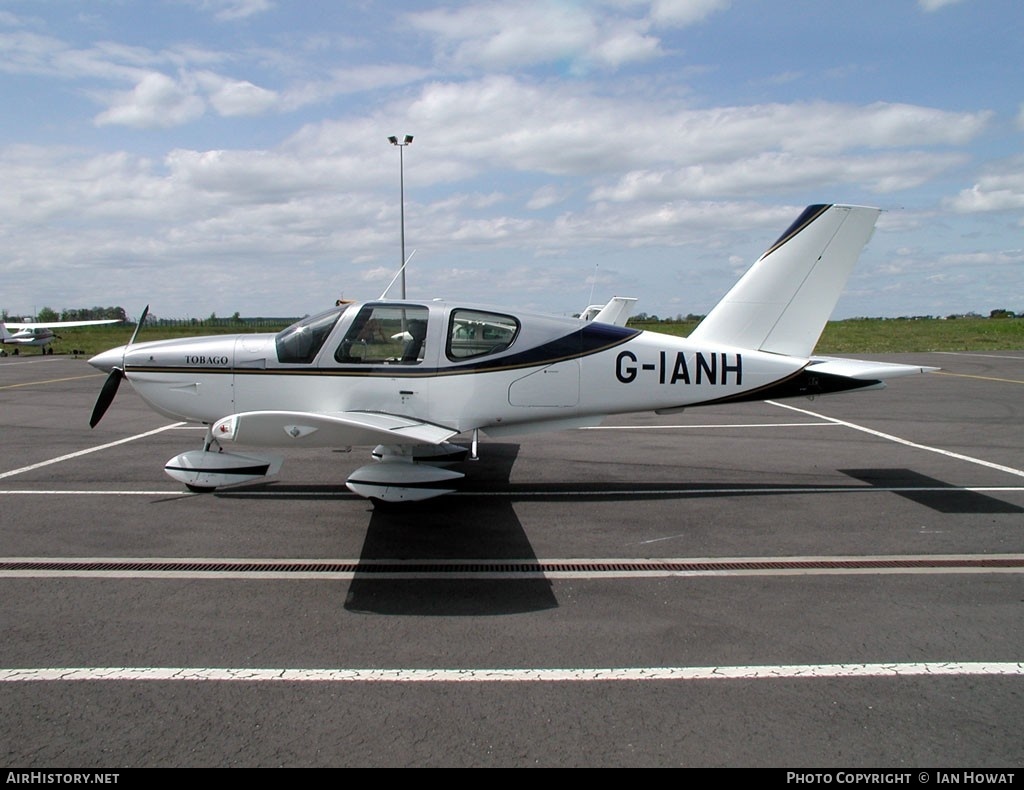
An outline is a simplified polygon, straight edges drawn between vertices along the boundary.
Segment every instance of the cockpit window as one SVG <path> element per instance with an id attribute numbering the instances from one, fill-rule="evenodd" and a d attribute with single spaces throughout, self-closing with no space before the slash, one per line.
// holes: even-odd
<path id="1" fill-rule="evenodd" d="M 343 364 L 402 364 L 413 365 L 423 361 L 426 348 L 428 309 L 424 306 L 378 304 L 364 306 L 356 317 L 335 353 L 336 361 Z"/>
<path id="2" fill-rule="evenodd" d="M 336 307 L 322 313 L 304 318 L 278 333 L 275 339 L 278 359 L 280 363 L 308 364 L 312 362 L 323 345 L 345 308 Z"/>
<path id="3" fill-rule="evenodd" d="M 446 353 L 450 360 L 461 360 L 501 352 L 508 348 L 514 341 L 519 330 L 519 322 L 511 316 L 486 312 L 460 309 L 452 312 L 448 335 Z"/>

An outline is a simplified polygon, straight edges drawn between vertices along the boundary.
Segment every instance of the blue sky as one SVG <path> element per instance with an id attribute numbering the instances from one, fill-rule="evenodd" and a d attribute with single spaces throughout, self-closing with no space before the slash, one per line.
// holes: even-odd
<path id="1" fill-rule="evenodd" d="M 0 0 L 0 208 L 0 306 L 16 316 L 39 310 L 123 304 L 135 316 L 147 302 L 156 316 L 303 315 L 347 298 L 377 298 L 399 266 L 399 154 L 386 137 L 415 135 L 404 156 L 408 297 L 465 299 L 568 314 L 616 294 L 639 297 L 638 311 L 666 315 L 705 313 L 808 203 L 872 204 L 886 209 L 834 316 L 940 315 L 1005 308 L 1024 312 L 1024 5 L 1017 0 L 788 0 L 521 0 L 515 3 L 365 2 L 319 4 L 273 0 L 22 0 Z"/>

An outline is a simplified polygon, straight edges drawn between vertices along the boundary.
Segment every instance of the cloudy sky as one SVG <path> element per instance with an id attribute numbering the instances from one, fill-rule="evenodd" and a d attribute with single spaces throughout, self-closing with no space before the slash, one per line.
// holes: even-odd
<path id="1" fill-rule="evenodd" d="M 403 156 L 409 298 L 450 297 L 568 314 L 616 294 L 640 297 L 637 311 L 666 315 L 704 313 L 808 203 L 835 202 L 875 205 L 886 210 L 834 316 L 946 314 L 1024 308 L 1024 6 L 1019 0 L 517 0 L 513 2 L 299 2 L 295 0 L 0 0 L 0 306 L 19 316 L 40 309 L 122 305 L 135 316 L 147 302 L 158 317 L 297 315 L 318 311 L 338 298 L 377 298 L 400 266 L 400 153 L 386 137 L 415 135 Z"/>

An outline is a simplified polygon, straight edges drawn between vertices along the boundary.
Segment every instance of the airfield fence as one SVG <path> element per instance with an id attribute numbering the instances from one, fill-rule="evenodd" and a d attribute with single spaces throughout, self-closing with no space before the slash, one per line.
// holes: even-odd
<path id="1" fill-rule="evenodd" d="M 255 317 L 253 318 L 164 318 L 150 319 L 146 321 L 146 326 L 181 328 L 231 328 L 235 327 L 245 329 L 272 329 L 290 325 L 299 319 L 299 317 Z"/>

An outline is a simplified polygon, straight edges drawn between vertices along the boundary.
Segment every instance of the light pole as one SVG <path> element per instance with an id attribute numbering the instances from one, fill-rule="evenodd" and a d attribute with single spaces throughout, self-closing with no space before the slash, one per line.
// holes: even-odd
<path id="1" fill-rule="evenodd" d="M 396 136 L 389 136 L 388 139 L 391 144 L 399 148 L 400 154 L 400 212 L 401 234 L 401 299 L 406 300 L 406 285 L 405 266 L 406 262 L 405 249 L 404 204 L 404 147 L 408 146 L 413 140 L 413 136 L 406 134 L 404 140 L 400 142 Z"/>

